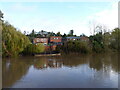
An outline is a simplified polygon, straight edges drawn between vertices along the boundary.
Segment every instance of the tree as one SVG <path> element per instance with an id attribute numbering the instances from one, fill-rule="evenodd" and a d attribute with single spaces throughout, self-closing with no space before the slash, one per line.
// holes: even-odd
<path id="1" fill-rule="evenodd" d="M 0 56 L 2 55 L 2 46 L 1 48 L 2 44 L 2 37 L 1 39 L 2 35 L 2 28 L 3 30 L 2 26 L 3 20 L 2 22 L 1 18 L 3 18 L 3 14 L 0 10 Z"/>
<path id="2" fill-rule="evenodd" d="M 26 35 L 26 31 L 24 31 L 24 35 Z"/>
<path id="3" fill-rule="evenodd" d="M 28 38 L 29 37 L 27 37 L 19 31 L 13 26 L 7 22 L 4 23 L 3 21 L 2 37 L 2 55 L 5 56 L 16 56 L 20 54 L 24 49 L 25 47 L 26 49 L 26 46 L 30 44 L 30 42 Z"/>
<path id="4" fill-rule="evenodd" d="M 86 36 L 83 32 L 80 36 L 80 37 L 85 36 Z"/>
<path id="5" fill-rule="evenodd" d="M 69 34 L 67 35 L 69 36 L 73 36 L 74 30 L 70 30 Z"/>
<path id="6" fill-rule="evenodd" d="M 35 33 L 34 28 L 31 33 L 31 36 L 34 37 L 35 37 Z"/>
<path id="7" fill-rule="evenodd" d="M 36 44 L 38 45 L 34 44 L 29 44 L 24 50 L 23 52 L 26 56 L 26 54 L 31 55 L 37 53 L 39 53 L 44 52 L 45 48 L 43 44 Z"/>
<path id="8" fill-rule="evenodd" d="M 61 36 L 61 33 L 59 32 L 58 31 L 56 35 L 58 36 Z"/>
<path id="9" fill-rule="evenodd" d="M 105 52 L 111 51 L 110 50 L 110 48 L 109 48 L 111 40 L 110 41 L 111 36 L 110 32 L 105 32 L 103 35 L 103 40 L 104 48 Z"/>
<path id="10" fill-rule="evenodd" d="M 119 28 L 115 28 L 112 32 L 111 37 L 111 45 L 110 43 L 111 48 L 115 49 L 119 51 L 120 51 L 120 29 Z"/>
<path id="11" fill-rule="evenodd" d="M 64 35 L 61 37 L 66 37 L 67 36 L 64 32 Z"/>
<path id="12" fill-rule="evenodd" d="M 97 34 L 89 37 L 91 43 L 92 49 L 94 52 L 99 53 L 103 52 L 105 50 L 103 41 L 103 37 L 102 32 L 98 32 Z"/>
<path id="13" fill-rule="evenodd" d="M 3 14 L 0 9 L 0 21 L 2 17 L 3 19 Z"/>
<path id="14" fill-rule="evenodd" d="M 33 29 L 31 33 L 28 35 L 27 35 L 31 42 L 33 42 L 33 40 L 36 36 L 34 29 Z"/>
<path id="15" fill-rule="evenodd" d="M 69 41 L 63 44 L 63 46 L 59 47 L 58 48 L 59 52 L 60 50 L 66 53 L 89 53 L 90 51 L 90 49 L 87 42 L 84 42 L 80 41 L 82 42 L 78 41 Z"/>

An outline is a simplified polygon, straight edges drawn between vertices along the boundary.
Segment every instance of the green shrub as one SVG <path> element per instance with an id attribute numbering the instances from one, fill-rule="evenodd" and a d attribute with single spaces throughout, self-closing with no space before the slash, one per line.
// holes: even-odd
<path id="1" fill-rule="evenodd" d="M 59 50 L 60 50 L 66 53 L 89 53 L 90 51 L 90 50 L 89 46 L 87 42 L 79 41 L 69 41 L 65 43 L 60 47 L 59 46 Z"/>
<path id="2" fill-rule="evenodd" d="M 43 44 L 31 44 L 29 45 L 24 49 L 23 54 L 27 54 L 31 55 L 32 54 L 44 52 L 45 48 Z"/>

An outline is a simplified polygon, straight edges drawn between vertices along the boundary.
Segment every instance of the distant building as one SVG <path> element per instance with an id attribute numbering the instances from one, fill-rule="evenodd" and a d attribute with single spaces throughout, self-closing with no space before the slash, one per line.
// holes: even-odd
<path id="1" fill-rule="evenodd" d="M 89 38 L 85 36 L 81 36 L 80 39 L 82 41 L 89 42 Z"/>
<path id="2" fill-rule="evenodd" d="M 80 37 L 67 37 L 63 39 L 63 43 L 65 41 L 80 41 Z"/>
<path id="3" fill-rule="evenodd" d="M 80 36 L 82 37 L 66 37 L 62 39 L 62 42 L 73 41 L 83 41 L 88 42 L 89 40 L 89 38 L 85 36 Z"/>
<path id="4" fill-rule="evenodd" d="M 48 43 L 48 38 L 34 38 L 33 41 L 34 44 L 41 43 L 44 45 L 47 45 Z"/>
<path id="5" fill-rule="evenodd" d="M 49 43 L 55 45 L 62 45 L 62 37 L 60 36 L 51 36 L 49 39 Z"/>

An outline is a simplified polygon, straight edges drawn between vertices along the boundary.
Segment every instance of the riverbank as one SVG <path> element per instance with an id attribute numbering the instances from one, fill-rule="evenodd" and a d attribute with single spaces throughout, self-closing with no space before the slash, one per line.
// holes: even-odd
<path id="1" fill-rule="evenodd" d="M 58 53 L 54 54 L 35 54 L 33 55 L 38 57 L 39 56 L 61 56 L 61 53 Z"/>

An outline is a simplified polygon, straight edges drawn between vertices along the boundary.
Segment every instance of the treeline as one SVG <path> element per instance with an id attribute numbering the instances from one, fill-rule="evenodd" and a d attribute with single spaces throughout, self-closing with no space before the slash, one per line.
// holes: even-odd
<path id="1" fill-rule="evenodd" d="M 56 51 L 58 51 L 64 53 L 93 53 L 91 52 L 100 53 L 114 51 L 119 51 L 120 53 L 120 30 L 119 28 L 115 28 L 112 32 L 108 32 L 104 33 L 102 31 L 98 32 L 94 35 L 89 36 L 89 42 L 81 41 L 69 41 L 65 43 L 64 42 L 62 46 L 57 46 Z M 37 53 L 44 52 L 45 48 L 42 44 L 37 44 L 39 45 L 32 44 L 32 43 L 29 38 L 29 37 L 23 34 L 13 26 L 7 22 L 3 22 L 2 25 L 3 26 L 2 33 L 2 56 L 18 56 L 19 54 L 28 55 L 32 55 L 33 53 Z"/>
<path id="2" fill-rule="evenodd" d="M 114 28 L 116 29 L 112 30 L 112 32 L 104 32 L 100 30 L 97 34 L 94 35 L 89 37 L 92 48 L 92 51 L 99 53 L 104 52 L 108 52 L 113 51 L 120 52 L 120 29 L 118 28 Z"/>
<path id="3" fill-rule="evenodd" d="M 120 52 L 120 29 L 118 28 L 114 28 L 116 29 L 112 30 L 112 32 L 106 32 L 102 33 L 104 32 L 100 29 L 96 34 L 89 36 L 89 42 L 81 41 L 69 41 L 65 43 L 61 46 L 57 46 L 57 51 L 58 51 L 66 53 L 98 53 L 113 52 Z"/>
<path id="4" fill-rule="evenodd" d="M 61 46 L 57 46 L 56 50 L 61 52 L 64 53 L 68 54 L 71 53 L 90 53 L 91 49 L 90 51 L 89 43 L 88 42 L 78 41 L 69 41 L 65 43 Z"/>
<path id="5" fill-rule="evenodd" d="M 25 31 L 24 34 L 23 34 L 12 25 L 5 21 L 1 19 L 2 16 L 3 18 L 3 14 L 0 14 L 0 22 L 1 20 L 2 22 L 2 56 L 17 56 L 21 54 L 25 55 L 27 54 L 32 55 L 30 54 L 44 52 L 45 48 L 42 44 L 40 44 L 36 45 L 32 44 L 33 38 L 38 37 L 42 37 L 59 36 L 65 37 L 72 36 L 76 36 L 78 35 L 74 35 L 74 31 L 72 30 L 67 34 L 64 33 L 63 36 L 60 32 L 56 33 L 52 32 L 48 32 L 41 30 L 41 31 L 36 33 L 33 29 L 30 34 L 27 34 L 27 36 Z M 97 28 L 97 32 L 92 35 L 87 38 L 89 38 L 89 42 L 79 41 L 69 41 L 65 43 L 64 42 L 62 46 L 57 46 L 56 51 L 58 51 L 66 53 L 93 53 L 91 52 L 100 53 L 114 51 L 119 51 L 120 53 L 120 30 L 119 28 L 115 28 L 112 32 L 108 32 L 104 29 L 99 28 L 99 29 Z M 85 36 L 84 33 L 83 35 L 79 35 L 81 36 Z M 95 27 L 100 27 L 101 26 L 97 26 Z"/>

